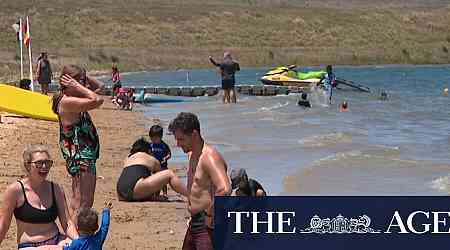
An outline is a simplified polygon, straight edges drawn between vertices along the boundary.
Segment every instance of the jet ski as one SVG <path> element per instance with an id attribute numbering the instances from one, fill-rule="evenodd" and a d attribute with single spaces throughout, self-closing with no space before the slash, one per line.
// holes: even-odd
<path id="1" fill-rule="evenodd" d="M 301 72 L 297 72 L 295 64 L 287 67 L 283 66 L 282 67 L 278 67 L 268 72 L 261 78 L 261 82 L 265 85 L 291 86 L 300 87 L 311 87 L 312 84 L 316 84 L 320 82 L 322 78 L 326 75 L 326 71 L 317 71 Z"/>
<path id="2" fill-rule="evenodd" d="M 309 88 L 320 83 L 327 73 L 322 70 L 318 71 L 300 72 L 296 70 L 296 65 L 278 67 L 266 73 L 261 79 L 262 83 L 265 85 L 292 86 L 297 87 L 302 87 Z M 333 87 L 341 90 L 344 86 L 351 89 L 363 92 L 370 92 L 370 88 L 353 82 L 351 81 L 339 78 L 336 78 L 335 84 Z M 343 86 L 338 88 L 337 85 Z"/>

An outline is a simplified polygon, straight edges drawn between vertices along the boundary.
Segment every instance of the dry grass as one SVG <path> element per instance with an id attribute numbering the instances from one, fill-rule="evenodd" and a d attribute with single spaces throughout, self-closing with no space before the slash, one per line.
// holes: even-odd
<path id="1" fill-rule="evenodd" d="M 450 33 L 450 9 L 446 1 L 436 0 L 427 1 L 423 0 L 370 1 L 354 0 L 343 1 L 331 0 L 322 1 L 282 0 L 273 1 L 263 0 L 229 0 L 225 1 L 187 0 L 123 0 L 81 0 L 77 1 L 61 0 L 0 0 L 0 59 L 0 77 L 16 76 L 19 69 L 16 57 L 17 46 L 11 26 L 18 16 L 31 15 L 34 56 L 41 50 L 48 50 L 55 67 L 69 63 L 82 64 L 92 70 L 109 69 L 111 61 L 117 59 L 122 70 L 133 71 L 142 70 L 208 67 L 207 55 L 219 56 L 225 50 L 231 50 L 244 66 L 288 64 L 295 63 L 302 65 L 344 64 L 429 63 L 449 63 Z"/>

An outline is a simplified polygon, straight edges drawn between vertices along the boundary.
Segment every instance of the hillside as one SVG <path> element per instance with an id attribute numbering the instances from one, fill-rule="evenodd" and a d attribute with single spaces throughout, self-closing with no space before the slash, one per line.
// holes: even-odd
<path id="1" fill-rule="evenodd" d="M 48 51 L 52 62 L 57 70 L 61 64 L 73 63 L 85 65 L 90 70 L 110 69 L 111 61 L 118 60 L 122 71 L 209 67 L 207 56 L 212 55 L 219 58 L 224 50 L 230 50 L 244 66 L 253 66 L 287 64 L 311 65 L 338 64 L 423 64 L 450 63 L 450 6 L 447 1 L 433 0 L 397 0 L 393 1 L 377 0 L 372 1 L 354 0 L 343 1 L 333 0 L 320 1 L 282 0 L 229 0 L 225 1 L 209 0 L 167 0 L 163 1 L 149 0 L 80 0 L 76 1 L 62 0 L 2 0 L 0 4 L 0 78 L 6 80 L 18 77 L 17 43 L 11 26 L 19 16 L 29 15 L 31 19 L 34 58 L 42 50 Z"/>

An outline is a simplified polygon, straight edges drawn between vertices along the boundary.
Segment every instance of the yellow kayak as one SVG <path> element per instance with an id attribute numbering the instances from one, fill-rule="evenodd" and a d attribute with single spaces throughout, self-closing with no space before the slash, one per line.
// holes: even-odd
<path id="1" fill-rule="evenodd" d="M 36 119 L 52 121 L 58 121 L 57 115 L 52 111 L 51 106 L 52 102 L 50 97 L 42 94 L 33 92 L 16 87 L 3 84 L 0 84 L 0 110 L 3 111 Z"/>

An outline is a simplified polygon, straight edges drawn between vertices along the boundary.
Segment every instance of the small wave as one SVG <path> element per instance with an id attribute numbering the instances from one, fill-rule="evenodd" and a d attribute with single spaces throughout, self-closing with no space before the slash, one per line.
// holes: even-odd
<path id="1" fill-rule="evenodd" d="M 352 141 L 352 137 L 351 134 L 340 132 L 336 133 L 334 133 L 322 135 L 317 135 L 298 140 L 300 141 L 297 142 L 305 147 L 321 147 L 328 146 L 339 143 L 340 142 L 347 142 L 347 143 Z"/>
<path id="2" fill-rule="evenodd" d="M 262 107 L 258 110 L 261 111 L 270 111 L 284 107 L 288 105 L 290 103 L 288 102 L 283 103 L 285 104 L 279 103 L 278 103 L 272 106 L 266 107 Z"/>
<path id="3" fill-rule="evenodd" d="M 444 177 L 440 177 L 434 180 L 430 183 L 431 188 L 432 188 L 439 191 L 450 192 L 450 176 L 446 176 Z"/>
<path id="4" fill-rule="evenodd" d="M 352 159 L 361 158 L 366 157 L 366 155 L 362 152 L 358 150 L 354 150 L 350 151 L 344 152 L 339 152 L 335 154 L 330 155 L 322 158 L 318 160 L 314 161 L 313 166 L 318 166 L 323 164 L 330 163 L 336 161 L 340 161 Z"/>

